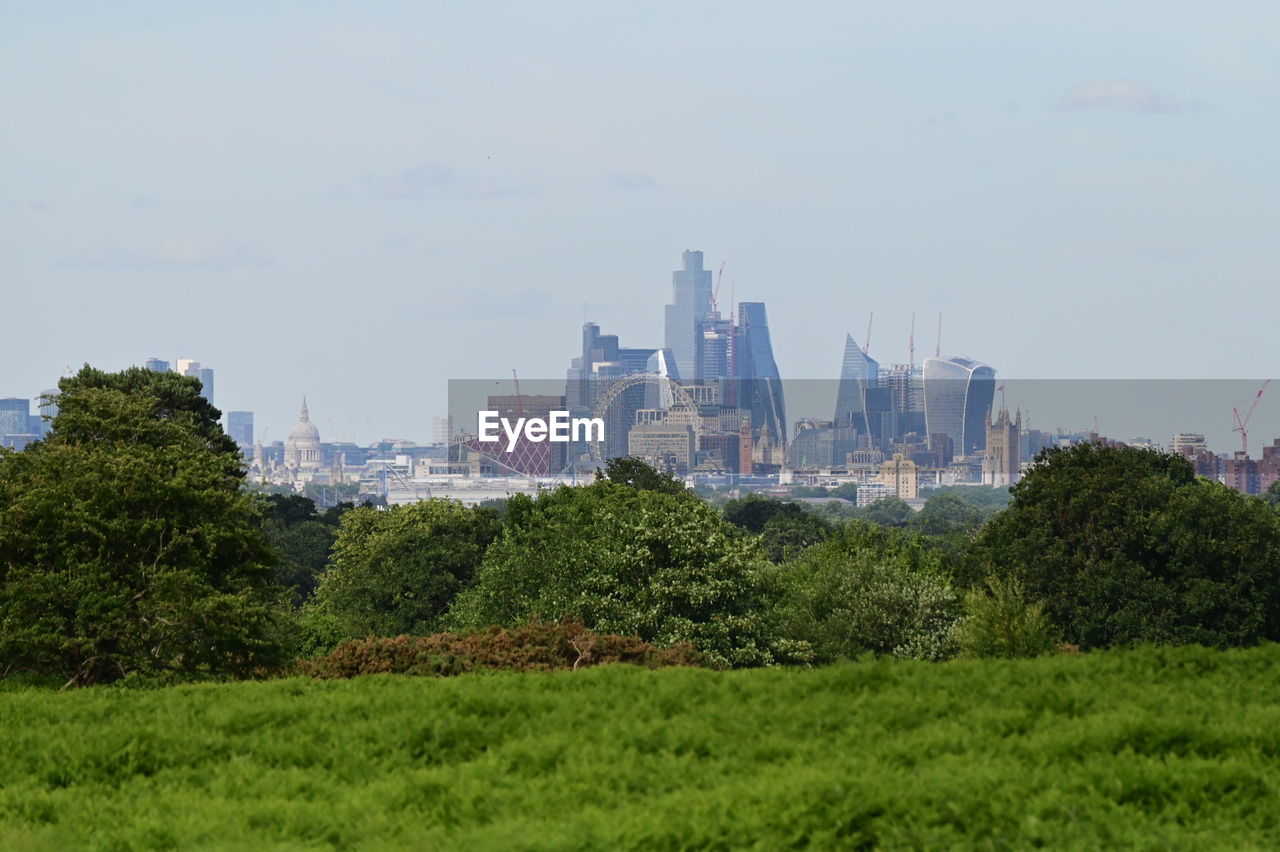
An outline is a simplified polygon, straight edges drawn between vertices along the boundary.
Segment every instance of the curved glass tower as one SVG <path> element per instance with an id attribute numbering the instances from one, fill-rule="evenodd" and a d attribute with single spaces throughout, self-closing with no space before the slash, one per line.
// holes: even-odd
<path id="1" fill-rule="evenodd" d="M 947 435 L 951 440 L 955 455 L 967 456 L 985 448 L 987 416 L 993 402 L 995 387 L 995 370 L 986 364 L 962 357 L 929 357 L 924 361 L 923 374 L 926 428 L 932 446 L 935 435 Z"/>

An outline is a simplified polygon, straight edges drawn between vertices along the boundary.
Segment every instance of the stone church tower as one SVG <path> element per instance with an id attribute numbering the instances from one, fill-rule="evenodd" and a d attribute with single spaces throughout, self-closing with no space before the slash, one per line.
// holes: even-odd
<path id="1" fill-rule="evenodd" d="M 1006 488 L 1016 483 L 1020 477 L 1020 452 L 1021 414 L 1019 408 L 1015 419 L 1011 421 L 1007 408 L 1002 406 L 994 423 L 990 421 L 990 413 L 988 412 L 986 432 L 986 447 L 982 465 L 984 484 L 995 488 Z"/>

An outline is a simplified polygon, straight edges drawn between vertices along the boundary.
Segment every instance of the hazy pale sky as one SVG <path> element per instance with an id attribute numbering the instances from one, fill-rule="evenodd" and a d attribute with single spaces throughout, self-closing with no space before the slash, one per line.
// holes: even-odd
<path id="1" fill-rule="evenodd" d="M 701 249 L 740 299 L 767 302 L 777 362 L 785 378 L 835 378 L 847 331 L 862 339 L 870 310 L 876 315 L 870 353 L 884 363 L 906 359 L 911 311 L 918 310 L 917 357 L 932 353 L 937 312 L 944 312 L 943 350 L 988 361 L 1004 376 L 1031 378 L 1263 378 L 1277 368 L 1280 74 L 1280 6 L 1272 2 L 1204 3 L 677 3 L 66 3 L 0 5 L 0 395 L 32 396 L 84 361 L 113 370 L 153 357 L 192 357 L 215 369 L 218 407 L 254 410 L 269 440 L 285 437 L 304 393 L 325 440 L 429 439 L 450 378 L 560 377 L 577 348 L 584 313 L 631 346 L 661 346 L 663 309 L 682 249 Z M 1200 432 L 1231 425 L 1229 410 L 1181 427 Z M 1280 423 L 1263 400 L 1258 422 Z"/>

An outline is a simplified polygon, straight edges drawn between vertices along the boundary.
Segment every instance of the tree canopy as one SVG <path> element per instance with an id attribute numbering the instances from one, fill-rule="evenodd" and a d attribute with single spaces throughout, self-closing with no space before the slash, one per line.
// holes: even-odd
<path id="1" fill-rule="evenodd" d="M 1017 579 L 1031 600 L 1041 600 L 1067 641 L 1087 648 L 1147 641 L 1243 646 L 1280 635 L 1280 518 L 1260 501 L 1248 498 L 1220 484 L 1197 478 L 1185 459 L 1154 451 L 1082 443 L 1071 447 L 1042 450 L 1035 465 L 1013 489 L 1012 505 L 985 525 L 978 539 L 978 554 L 997 577 Z"/>
<path id="2" fill-rule="evenodd" d="M 242 488 L 243 469 L 233 444 L 217 428 L 216 413 L 198 394 L 197 380 L 138 369 L 111 375 L 86 367 L 79 375 L 60 381 L 59 410 L 47 439 L 0 457 L 0 670 L 62 676 L 75 685 L 109 681 L 134 673 L 243 674 L 280 660 L 278 591 L 272 577 L 273 554 L 260 528 L 259 506 Z"/>
<path id="3" fill-rule="evenodd" d="M 331 566 L 322 574 L 313 600 L 308 606 L 307 621 L 330 633 L 328 642 L 367 636 L 424 635 L 434 632 L 457 594 L 471 582 L 485 552 L 502 528 L 496 512 L 487 508 L 467 508 L 452 500 L 432 499 L 380 510 L 364 506 L 344 513 L 333 548 Z"/>
<path id="4" fill-rule="evenodd" d="M 586 487 L 562 487 L 533 499 L 511 499 L 504 533 L 487 551 L 474 587 L 460 595 L 450 620 L 458 627 L 513 626 L 539 616 L 545 619 L 572 618 L 597 631 L 638 636 L 663 647 L 687 640 L 720 665 L 760 665 L 774 660 L 762 616 L 759 580 L 764 561 L 756 538 L 743 534 L 702 501 L 657 490 L 640 490 L 628 485 L 604 479 Z"/>
<path id="5" fill-rule="evenodd" d="M 678 495 L 692 495 L 693 493 L 683 481 L 668 473 L 658 470 L 640 459 L 629 457 L 617 457 L 607 459 L 603 478 L 611 482 L 628 485 L 638 490 L 645 490 Z"/>

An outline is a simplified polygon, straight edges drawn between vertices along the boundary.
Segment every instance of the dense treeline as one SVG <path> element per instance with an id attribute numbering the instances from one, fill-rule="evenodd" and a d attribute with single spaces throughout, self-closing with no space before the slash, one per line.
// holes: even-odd
<path id="1" fill-rule="evenodd" d="M 933 660 L 958 656 L 1018 656 L 1148 642 L 1236 647 L 1280 638 L 1280 491 L 1258 500 L 1196 477 L 1188 462 L 1162 453 L 1085 444 L 1047 450 L 1010 493 L 954 488 L 934 493 L 919 513 L 890 499 L 846 517 L 828 507 L 746 494 L 715 507 L 677 480 L 633 459 L 611 459 L 596 482 L 478 507 L 440 500 L 384 508 L 346 504 L 321 512 L 304 496 L 252 494 L 245 486 L 241 461 L 193 379 L 138 370 L 109 374 L 87 368 L 60 383 L 59 411 L 47 440 L 0 457 L 0 670 L 86 684 L 132 677 L 252 676 L 270 673 L 301 657 L 324 655 L 355 639 L 480 631 L 570 620 L 597 634 L 628 636 L 655 648 L 692 647 L 702 663 L 718 667 L 824 663 L 871 654 Z"/>

